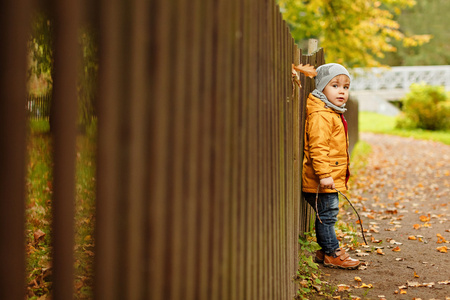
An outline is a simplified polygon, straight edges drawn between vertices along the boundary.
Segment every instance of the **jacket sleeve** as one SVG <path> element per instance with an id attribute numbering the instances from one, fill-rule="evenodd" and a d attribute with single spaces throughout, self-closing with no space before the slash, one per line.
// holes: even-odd
<path id="1" fill-rule="evenodd" d="M 332 122 L 330 118 L 326 118 L 322 113 L 317 112 L 311 114 L 307 129 L 309 133 L 309 150 L 313 168 L 316 175 L 321 179 L 331 176 L 332 169 L 331 169 L 329 156 L 330 150 L 330 140 L 332 132 Z"/>

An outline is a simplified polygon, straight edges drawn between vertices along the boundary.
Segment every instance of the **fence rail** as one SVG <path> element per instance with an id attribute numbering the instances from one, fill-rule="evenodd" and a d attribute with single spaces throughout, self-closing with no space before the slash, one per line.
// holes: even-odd
<path id="1" fill-rule="evenodd" d="M 352 84 L 352 90 L 357 91 L 370 90 L 368 91 L 390 90 L 394 90 L 398 89 L 408 91 L 412 83 L 423 83 L 431 85 L 439 85 L 444 86 L 446 90 L 450 90 L 450 65 L 443 65 L 441 66 L 415 66 L 393 67 L 389 68 L 389 69 L 377 68 L 368 69 L 356 68 L 352 70 L 352 74 L 354 77 Z"/>
<path id="2" fill-rule="evenodd" d="M 314 82 L 302 75 L 303 90 L 292 90 L 291 63 L 309 63 L 317 66 L 325 62 L 322 50 L 310 56 L 301 55 L 294 42 L 274 0 L 175 0 L 131 1 L 107 0 L 88 4 L 96 20 L 93 26 L 99 37 L 98 132 L 94 299 L 292 299 L 297 288 L 293 278 L 298 266 L 298 235 L 308 230 L 310 208 L 301 199 L 300 183 L 305 99 Z M 2 242 L 0 257 L 0 299 L 22 299 L 25 276 L 24 221 L 24 185 L 26 157 L 25 65 L 31 0 L 11 0 L 2 5 L 0 33 L 5 45 L 0 50 L 2 64 L 1 91 L 1 140 L 0 238 Z M 78 63 L 76 44 L 81 11 L 89 11 L 78 2 L 62 3 L 50 0 L 55 22 L 55 74 L 52 99 L 54 160 L 52 240 L 53 244 L 53 299 L 73 299 L 74 198 L 77 82 Z"/>

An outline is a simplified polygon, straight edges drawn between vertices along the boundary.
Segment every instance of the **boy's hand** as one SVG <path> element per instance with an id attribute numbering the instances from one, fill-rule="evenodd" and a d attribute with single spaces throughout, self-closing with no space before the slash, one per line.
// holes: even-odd
<path id="1" fill-rule="evenodd" d="M 335 188 L 335 184 L 333 179 L 332 177 L 328 177 L 326 178 L 320 179 L 320 184 L 321 188 L 333 189 Z"/>

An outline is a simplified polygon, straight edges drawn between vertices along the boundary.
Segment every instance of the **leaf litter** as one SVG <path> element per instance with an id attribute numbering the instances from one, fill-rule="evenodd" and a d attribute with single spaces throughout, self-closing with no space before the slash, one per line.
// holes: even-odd
<path id="1" fill-rule="evenodd" d="M 347 248 L 351 255 L 364 261 L 358 271 L 327 270 L 334 279 L 333 283 L 341 285 L 341 291 L 345 286 L 352 287 L 351 282 L 359 282 L 358 286 L 363 286 L 362 281 L 358 281 L 363 276 L 370 281 L 371 288 L 364 293 L 354 289 L 351 295 L 364 296 L 382 299 L 394 294 L 408 294 L 413 299 L 425 299 L 444 298 L 450 294 L 449 282 L 450 276 L 445 267 L 449 262 L 447 251 L 450 238 L 448 222 L 449 216 L 449 205 L 447 196 L 450 191 L 450 146 L 428 141 L 422 141 L 406 138 L 372 134 L 362 134 L 363 139 L 372 145 L 372 151 L 364 167 L 352 174 L 348 196 L 358 210 L 363 220 L 365 234 L 369 242 L 368 247 L 361 244 L 361 234 L 355 231 L 359 241 L 350 245 L 346 239 L 341 239 L 341 245 Z M 343 207 L 340 214 L 346 222 L 357 224 L 356 218 Z"/>

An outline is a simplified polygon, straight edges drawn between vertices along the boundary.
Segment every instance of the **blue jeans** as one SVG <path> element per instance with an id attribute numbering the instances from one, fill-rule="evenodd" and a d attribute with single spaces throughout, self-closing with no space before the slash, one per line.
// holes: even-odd
<path id="1" fill-rule="evenodd" d="M 318 244 L 320 245 L 325 254 L 330 255 L 334 254 L 335 250 L 339 248 L 339 242 L 337 239 L 334 226 L 337 221 L 337 217 L 339 210 L 339 198 L 338 193 L 319 193 L 317 204 L 317 208 L 319 216 L 322 222 L 322 224 L 316 216 L 315 225 L 316 235 Z M 305 200 L 316 210 L 316 193 L 303 193 Z"/>

